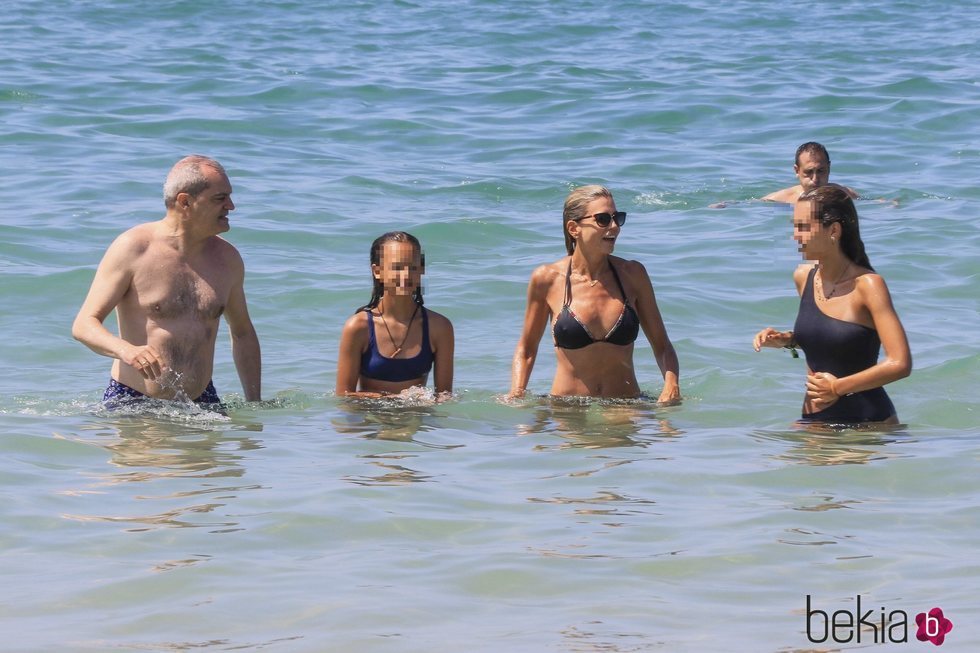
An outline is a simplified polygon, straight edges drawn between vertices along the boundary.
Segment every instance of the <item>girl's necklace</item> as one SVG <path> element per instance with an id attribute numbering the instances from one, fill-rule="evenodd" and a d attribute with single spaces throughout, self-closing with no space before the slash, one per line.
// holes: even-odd
<path id="1" fill-rule="evenodd" d="M 419 306 L 417 303 L 416 305 L 406 329 L 406 333 L 401 343 L 397 345 L 393 353 L 389 358 L 395 358 L 401 351 L 410 333 L 410 329 L 418 311 Z M 395 343 L 390 330 L 386 322 L 383 312 L 379 306 L 379 313 L 383 324 L 389 337 L 390 342 L 394 347 Z"/>
<path id="2" fill-rule="evenodd" d="M 835 282 L 831 291 L 829 294 L 825 293 L 822 293 L 825 301 L 833 297 L 836 291 L 839 284 L 851 267 L 852 263 L 849 261 L 847 266 L 844 269 Z M 823 290 L 823 278 L 821 274 L 821 285 Z"/>

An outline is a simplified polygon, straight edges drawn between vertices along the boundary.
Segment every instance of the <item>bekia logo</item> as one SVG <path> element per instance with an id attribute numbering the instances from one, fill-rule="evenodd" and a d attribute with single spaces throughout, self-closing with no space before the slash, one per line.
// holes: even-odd
<path id="1" fill-rule="evenodd" d="M 831 613 L 813 607 L 811 594 L 806 596 L 806 636 L 811 643 L 822 643 L 831 640 L 836 643 L 860 643 L 864 642 L 879 643 L 908 643 L 909 618 L 904 610 L 887 610 L 883 605 L 877 611 L 873 608 L 862 611 L 862 596 L 856 595 L 854 611 L 840 609 Z M 943 644 L 946 636 L 953 629 L 953 624 L 943 613 L 941 608 L 935 607 L 927 612 L 920 612 L 915 617 L 916 639 L 939 646 Z"/>
<path id="2" fill-rule="evenodd" d="M 944 644 L 945 635 L 951 631 L 953 627 L 952 622 L 945 617 L 941 608 L 937 607 L 931 609 L 928 613 L 918 613 L 915 619 L 918 629 L 915 637 L 920 641 L 930 641 L 937 646 Z"/>

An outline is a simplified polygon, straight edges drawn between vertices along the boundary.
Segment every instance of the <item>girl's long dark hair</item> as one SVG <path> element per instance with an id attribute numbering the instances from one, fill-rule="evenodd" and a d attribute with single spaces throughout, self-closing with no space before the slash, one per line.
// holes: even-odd
<path id="1" fill-rule="evenodd" d="M 811 203 L 811 213 L 823 226 L 827 227 L 836 222 L 840 223 L 842 228 L 840 244 L 842 251 L 847 258 L 857 265 L 874 271 L 866 254 L 864 244 L 860 236 L 857 211 L 852 199 L 844 188 L 836 184 L 829 184 L 809 190 L 802 194 L 797 201 Z"/>
<path id="2" fill-rule="evenodd" d="M 421 245 L 418 239 L 409 233 L 401 231 L 386 232 L 373 241 L 370 252 L 370 261 L 372 265 L 381 265 L 381 255 L 384 245 L 389 242 L 409 242 L 416 248 L 420 255 L 421 264 L 423 269 L 425 264 Z M 383 282 L 372 275 L 373 287 L 371 298 L 367 304 L 358 308 L 355 312 L 372 309 L 378 306 L 384 291 Z M 415 290 L 413 298 L 418 305 L 424 305 L 421 283 Z"/>

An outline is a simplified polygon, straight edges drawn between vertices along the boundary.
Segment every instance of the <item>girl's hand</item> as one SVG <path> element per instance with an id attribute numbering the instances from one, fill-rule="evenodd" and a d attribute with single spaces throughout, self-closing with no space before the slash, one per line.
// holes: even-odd
<path id="1" fill-rule="evenodd" d="M 658 399 L 658 404 L 664 406 L 677 405 L 681 403 L 681 395 L 679 387 L 676 383 L 665 383 L 664 387 Z"/>
<path id="2" fill-rule="evenodd" d="M 756 351 L 760 351 L 761 347 L 783 348 L 791 343 L 793 334 L 791 331 L 787 332 L 781 332 L 771 327 L 767 327 L 756 334 L 753 340 L 753 347 Z"/>
<path id="3" fill-rule="evenodd" d="M 815 410 L 822 410 L 827 408 L 837 402 L 840 397 L 836 390 L 837 377 L 829 373 L 823 372 L 808 373 L 807 378 L 807 383 L 806 398 L 811 404 Z"/>

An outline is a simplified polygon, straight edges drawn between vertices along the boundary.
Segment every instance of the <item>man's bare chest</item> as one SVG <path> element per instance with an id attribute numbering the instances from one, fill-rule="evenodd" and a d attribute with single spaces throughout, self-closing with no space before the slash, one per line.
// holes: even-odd
<path id="1" fill-rule="evenodd" d="M 216 267 L 207 265 L 195 265 L 179 260 L 163 258 L 141 265 L 136 269 L 130 291 L 133 300 L 151 317 L 158 319 L 178 319 L 195 318 L 205 320 L 215 320 L 223 313 L 230 289 L 226 274 Z"/>

